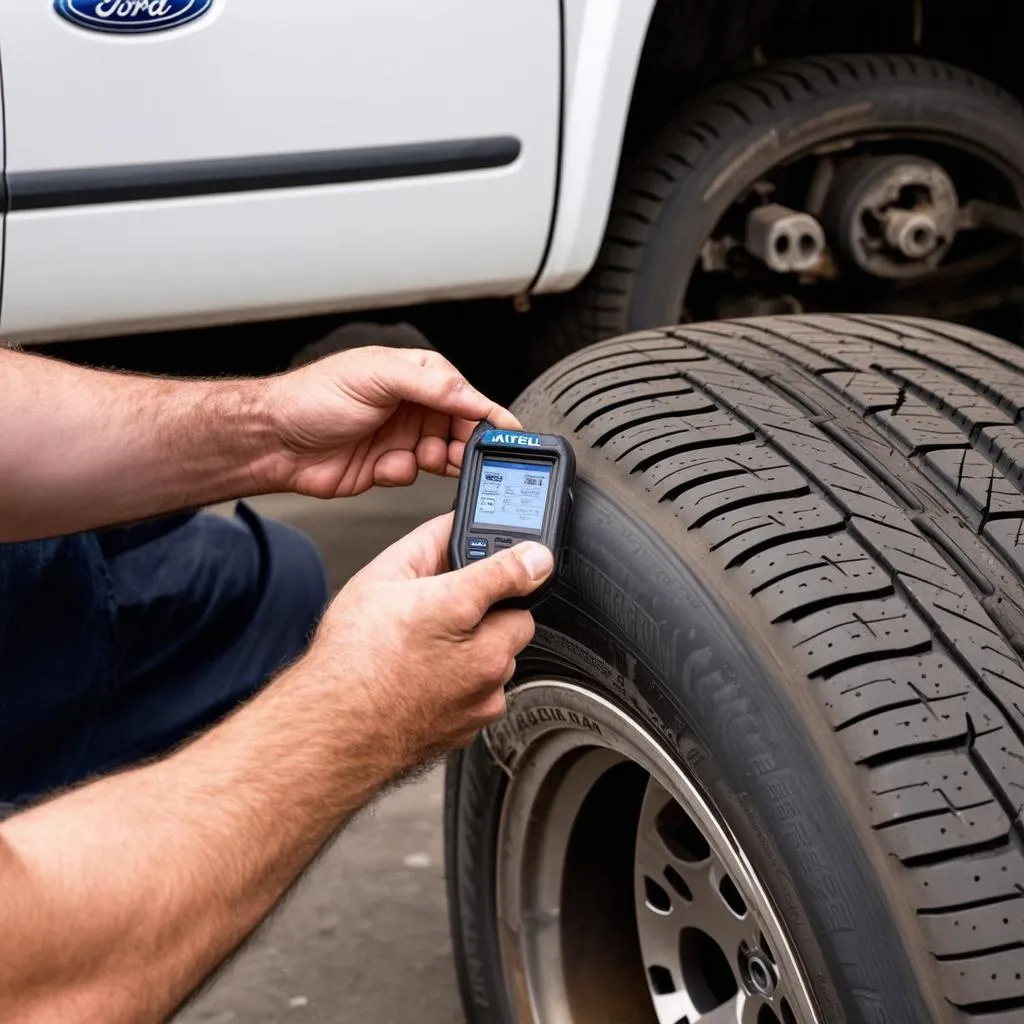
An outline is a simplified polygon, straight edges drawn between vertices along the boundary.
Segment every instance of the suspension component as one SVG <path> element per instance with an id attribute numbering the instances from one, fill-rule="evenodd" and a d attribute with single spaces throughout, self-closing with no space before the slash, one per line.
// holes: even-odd
<path id="1" fill-rule="evenodd" d="M 821 261 L 826 245 L 825 232 L 813 216 L 790 209 L 779 204 L 773 203 L 755 208 L 747 218 L 745 245 L 746 250 L 764 262 L 769 269 L 779 273 L 791 273 L 811 270 Z"/>
<path id="2" fill-rule="evenodd" d="M 939 234 L 937 225 L 931 211 L 922 212 L 902 209 L 891 209 L 884 214 L 884 226 L 885 238 L 890 248 L 901 253 L 910 260 L 924 259 L 933 254 L 939 244 Z"/>
<path id="3" fill-rule="evenodd" d="M 925 276 L 937 267 L 948 252 L 956 236 L 959 208 L 955 186 L 946 171 L 934 161 L 910 155 L 851 159 L 839 168 L 827 201 L 823 218 L 830 236 L 842 255 L 864 272 L 880 278 L 905 279 Z"/>

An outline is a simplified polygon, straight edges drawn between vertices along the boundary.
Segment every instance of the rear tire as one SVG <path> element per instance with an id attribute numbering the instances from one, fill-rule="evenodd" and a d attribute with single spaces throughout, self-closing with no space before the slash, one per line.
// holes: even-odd
<path id="1" fill-rule="evenodd" d="M 685 321 L 688 290 L 703 247 L 729 208 L 767 173 L 810 152 L 869 135 L 888 135 L 899 140 L 944 140 L 980 157 L 1004 175 L 1019 199 L 1024 193 L 1024 112 L 1017 101 L 994 84 L 960 68 L 914 55 L 862 55 L 814 57 L 785 62 L 713 87 L 687 100 L 661 129 L 622 168 L 602 247 L 594 268 L 576 290 L 556 305 L 557 314 L 532 351 L 534 370 L 539 372 L 566 354 L 615 335 Z"/>
<path id="2" fill-rule="evenodd" d="M 750 869 L 735 868 L 730 883 L 759 926 L 786 992 L 808 991 L 810 1011 L 792 995 L 744 1020 L 885 1022 L 1024 1021 L 1024 354 L 1007 344 L 969 329 L 912 319 L 819 316 L 724 322 L 652 332 L 605 343 L 560 363 L 528 390 L 516 410 L 532 428 L 573 438 L 581 475 L 567 571 L 554 596 L 537 611 L 537 639 L 520 660 L 506 719 L 448 766 L 447 834 L 452 921 L 466 1011 L 471 1021 L 663 1021 L 651 991 L 687 988 L 694 952 L 683 942 L 673 964 L 651 963 L 642 898 L 632 902 L 640 798 L 621 780 L 600 782 L 564 843 L 565 815 L 544 817 L 561 792 L 552 743 L 582 759 L 588 750 L 622 751 L 620 733 L 641 736 L 628 759 L 658 780 L 677 772 L 674 799 L 693 817 L 686 786 L 705 800 Z M 726 948 L 734 985 L 750 1014 L 761 1011 L 737 951 Z M 654 890 L 686 928 L 687 901 L 661 879 Z M 698 1024 L 718 997 L 705 984 L 689 1024 Z M 536 882 L 529 850 L 547 850 L 547 882 Z M 531 903 L 538 885 L 547 885 L 547 903 Z M 516 840 L 530 821 L 534 847 Z M 563 867 L 555 889 L 550 863 Z"/>

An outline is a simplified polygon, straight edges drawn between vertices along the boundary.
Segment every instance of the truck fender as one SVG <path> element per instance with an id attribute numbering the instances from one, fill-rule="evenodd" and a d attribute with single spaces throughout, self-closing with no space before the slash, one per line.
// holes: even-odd
<path id="1" fill-rule="evenodd" d="M 641 55 L 656 0 L 562 0 L 564 24 L 563 105 L 562 148 L 559 185 L 552 233 L 547 255 L 532 289 L 536 294 L 569 290 L 579 282 L 596 260 L 607 223 L 618 169 L 623 138 Z"/>

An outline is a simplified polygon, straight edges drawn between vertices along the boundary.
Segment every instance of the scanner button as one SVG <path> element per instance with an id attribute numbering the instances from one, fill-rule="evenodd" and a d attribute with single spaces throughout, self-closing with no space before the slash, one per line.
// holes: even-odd
<path id="1" fill-rule="evenodd" d="M 486 552 L 488 548 L 488 541 L 486 538 L 478 537 L 470 537 L 467 546 L 469 550 L 481 550 Z"/>

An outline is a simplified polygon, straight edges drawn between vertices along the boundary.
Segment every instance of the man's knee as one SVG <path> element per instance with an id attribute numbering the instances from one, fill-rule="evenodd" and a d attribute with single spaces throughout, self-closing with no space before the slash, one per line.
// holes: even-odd
<path id="1" fill-rule="evenodd" d="M 260 519 L 260 524 L 267 546 L 267 579 L 258 617 L 274 624 L 287 648 L 282 654 L 282 661 L 290 660 L 304 649 L 328 601 L 329 591 L 324 563 L 316 546 L 306 535 L 292 527 L 276 521 Z"/>

